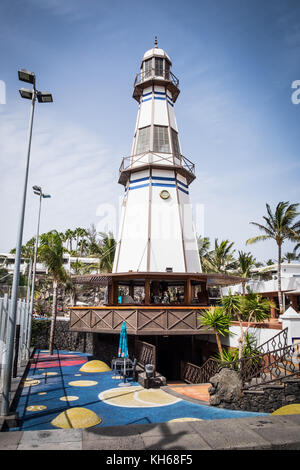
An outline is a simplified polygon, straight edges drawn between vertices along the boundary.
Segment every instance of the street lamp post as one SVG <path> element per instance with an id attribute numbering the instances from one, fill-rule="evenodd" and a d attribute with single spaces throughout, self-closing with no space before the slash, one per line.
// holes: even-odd
<path id="1" fill-rule="evenodd" d="M 22 197 L 21 211 L 18 228 L 17 237 L 15 262 L 11 298 L 11 304 L 6 341 L 6 351 L 7 349 L 6 359 L 3 370 L 3 383 L 2 392 L 1 415 L 6 417 L 9 412 L 9 397 L 11 385 L 15 330 L 19 281 L 20 269 L 21 251 L 22 243 L 27 190 L 32 134 L 33 123 L 35 104 L 37 97 L 39 102 L 43 102 L 43 96 L 47 97 L 46 102 L 53 102 L 51 93 L 39 92 L 36 88 L 36 82 L 34 73 L 22 69 L 18 71 L 19 79 L 33 85 L 33 89 L 19 89 L 22 98 L 31 99 L 31 104 L 30 119 L 29 123 L 28 142 L 26 166 Z"/>
<path id="2" fill-rule="evenodd" d="M 48 194 L 44 194 L 41 187 L 37 186 L 33 186 L 34 195 L 35 194 L 39 196 L 39 206 L 38 217 L 37 232 L 36 236 L 34 256 L 32 281 L 31 290 L 31 295 L 29 311 L 28 317 L 27 338 L 26 342 L 27 348 L 27 354 L 29 351 L 31 340 L 32 318 L 33 309 L 34 297 L 35 284 L 36 268 L 37 258 L 37 254 L 39 239 L 40 216 L 41 212 L 41 207 L 42 199 L 52 197 Z"/>

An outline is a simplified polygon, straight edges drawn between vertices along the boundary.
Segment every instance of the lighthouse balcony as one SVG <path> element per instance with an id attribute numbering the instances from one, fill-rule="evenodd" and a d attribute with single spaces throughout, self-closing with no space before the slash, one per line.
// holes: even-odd
<path id="1" fill-rule="evenodd" d="M 135 79 L 134 86 L 133 98 L 140 102 L 140 98 L 143 92 L 143 89 L 152 85 L 152 84 L 165 86 L 171 92 L 172 96 L 173 102 L 175 102 L 180 92 L 179 87 L 179 79 L 169 70 L 161 70 L 158 74 L 158 71 L 154 68 L 149 70 L 143 71 L 137 74 Z"/>
<path id="2" fill-rule="evenodd" d="M 180 154 L 160 153 L 156 153 L 150 150 L 140 155 L 134 155 L 123 158 L 119 171 L 119 183 L 125 186 L 131 173 L 132 173 L 150 168 L 173 170 L 185 177 L 188 185 L 196 178 L 195 173 L 195 165 L 187 158 Z"/>

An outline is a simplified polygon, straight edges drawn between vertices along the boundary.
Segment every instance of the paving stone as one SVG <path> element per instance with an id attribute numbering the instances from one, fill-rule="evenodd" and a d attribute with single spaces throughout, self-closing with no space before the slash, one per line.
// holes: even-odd
<path id="1" fill-rule="evenodd" d="M 111 439 L 113 440 L 119 437 L 127 437 L 139 435 L 142 430 L 149 425 L 129 425 L 127 426 L 107 426 L 91 428 L 82 430 L 82 437 L 83 441 L 103 439 L 107 440 Z"/>
<path id="2" fill-rule="evenodd" d="M 142 437 L 151 437 L 155 436 L 162 437 L 168 435 L 185 435 L 189 433 L 194 433 L 194 430 L 190 423 L 192 422 L 179 422 L 175 423 L 158 423 L 149 425 L 145 425 L 144 427 L 140 429 L 140 433 Z"/>
<path id="3" fill-rule="evenodd" d="M 98 439 L 84 440 L 82 444 L 82 450 L 141 450 L 145 449 L 144 443 L 141 437 L 137 436 L 128 437 L 115 437 L 112 439 L 102 439 L 100 436 Z"/>
<path id="4" fill-rule="evenodd" d="M 300 426 L 300 414 L 296 414 L 298 415 L 284 415 L 280 416 L 280 418 L 285 418 L 289 425 L 296 425 Z M 300 431 L 299 429 L 299 433 L 300 435 Z M 277 417 L 279 418 L 279 416 Z"/>
<path id="5" fill-rule="evenodd" d="M 170 450 L 211 450 L 211 448 L 207 442 L 197 434 L 195 433 L 193 434 L 168 434 L 164 436 L 143 436 L 143 440 L 145 445 L 145 450 L 159 450 L 163 449 Z"/>
<path id="6" fill-rule="evenodd" d="M 23 431 L 17 431 L 13 432 L 0 432 L 0 450 L 5 450 L 9 447 L 16 449 L 22 437 Z"/>
<path id="7" fill-rule="evenodd" d="M 34 444 L 38 443 L 39 444 L 62 443 L 75 442 L 81 442 L 82 438 L 82 429 L 72 429 L 68 430 L 58 429 L 56 430 L 47 430 L 25 431 L 24 430 L 23 435 L 20 441 L 20 445 L 27 445 L 32 443 Z"/>
<path id="8" fill-rule="evenodd" d="M 34 441 L 31 443 L 21 444 L 20 443 L 16 450 L 82 450 L 82 442 L 80 441 L 68 442 L 51 442 L 47 443 L 43 442 Z"/>
<path id="9" fill-rule="evenodd" d="M 275 426 L 271 427 L 259 428 L 256 431 L 256 433 L 269 442 L 272 448 L 278 450 L 300 450 L 300 426 L 297 432 L 297 426 L 293 425 L 292 426 L 284 425 L 282 426 Z"/>
<path id="10" fill-rule="evenodd" d="M 191 422 L 191 424 L 194 429 L 209 445 L 214 450 L 229 449 L 270 449 L 271 445 L 269 441 L 264 439 L 262 436 L 251 430 L 246 426 L 236 422 L 233 418 L 229 420 L 218 420 L 202 422 Z"/>

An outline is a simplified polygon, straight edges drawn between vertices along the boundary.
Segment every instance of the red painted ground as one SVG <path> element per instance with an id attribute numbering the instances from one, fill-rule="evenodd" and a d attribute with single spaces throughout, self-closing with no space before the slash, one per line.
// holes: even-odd
<path id="1" fill-rule="evenodd" d="M 187 384 L 168 384 L 169 388 L 170 388 L 176 392 L 189 397 L 192 398 L 202 401 L 209 402 L 209 398 L 210 396 L 208 392 L 209 387 L 212 385 L 208 384 L 191 385 Z"/>

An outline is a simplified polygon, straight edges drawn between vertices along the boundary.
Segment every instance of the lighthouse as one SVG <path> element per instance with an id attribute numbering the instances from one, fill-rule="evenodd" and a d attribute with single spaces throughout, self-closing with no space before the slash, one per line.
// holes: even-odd
<path id="1" fill-rule="evenodd" d="M 140 272 L 157 272 L 202 273 L 193 221 L 189 193 L 190 184 L 195 180 L 195 165 L 182 153 L 175 113 L 175 104 L 180 93 L 179 81 L 172 71 L 172 61 L 164 50 L 158 47 L 156 38 L 154 47 L 146 52 L 142 59 L 141 66 L 134 83 L 133 98 L 138 102 L 138 110 L 131 155 L 123 158 L 119 175 L 119 183 L 123 185 L 124 189 L 117 247 L 114 260 L 113 273 Z"/>
<path id="2" fill-rule="evenodd" d="M 105 299 L 101 304 L 70 307 L 70 331 L 93 333 L 93 349 L 102 361 L 104 351 L 108 358 L 118 341 L 123 322 L 126 322 L 131 351 L 140 365 L 153 364 L 163 385 L 165 377 L 170 380 L 180 379 L 192 383 L 199 372 L 199 367 L 208 355 L 207 348 L 207 335 L 215 335 L 214 329 L 206 329 L 201 319 L 206 308 L 215 305 L 218 287 L 240 283 L 242 278 L 221 273 L 203 273 L 201 269 L 190 201 L 190 186 L 196 178 L 194 164 L 184 155 L 181 147 L 175 113 L 175 107 L 180 92 L 179 81 L 172 71 L 172 62 L 167 53 L 155 43 L 154 47 L 146 52 L 142 59 L 140 71 L 136 76 L 132 95 L 138 104 L 138 109 L 131 154 L 123 158 L 119 173 L 119 182 L 124 188 L 118 238 L 114 260 L 113 272 L 72 276 L 73 283 L 106 289 Z"/>

